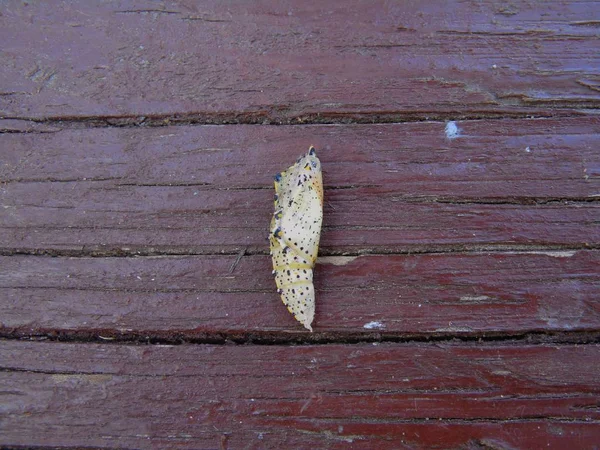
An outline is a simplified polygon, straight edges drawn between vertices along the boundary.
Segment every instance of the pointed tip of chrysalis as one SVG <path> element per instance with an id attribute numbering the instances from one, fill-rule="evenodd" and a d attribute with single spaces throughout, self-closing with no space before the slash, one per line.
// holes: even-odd
<path id="1" fill-rule="evenodd" d="M 313 156 L 316 155 L 316 151 L 315 147 L 311 145 L 309 148 L 308 154 Z"/>

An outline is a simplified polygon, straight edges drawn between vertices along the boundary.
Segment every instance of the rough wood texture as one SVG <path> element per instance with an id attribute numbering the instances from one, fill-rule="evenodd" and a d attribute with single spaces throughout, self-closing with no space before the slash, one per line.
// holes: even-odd
<path id="1" fill-rule="evenodd" d="M 0 377 L 5 400 L 0 428 L 5 444 L 175 448 L 350 448 L 365 449 L 441 447 L 446 448 L 595 448 L 600 430 L 600 376 L 597 368 L 600 346 L 478 346 L 449 345 L 259 346 L 128 346 L 19 342 L 0 343 Z"/>
<path id="2" fill-rule="evenodd" d="M 2 213 L 0 239 L 4 252 L 58 250 L 132 253 L 202 253 L 237 252 L 244 248 L 251 252 L 266 252 L 265 234 L 272 212 L 272 177 L 312 143 L 322 150 L 318 153 L 323 162 L 326 199 L 322 248 L 324 252 L 376 252 L 530 246 L 585 248 L 600 246 L 599 171 L 600 121 L 595 117 L 571 119 L 459 121 L 461 137 L 449 140 L 444 132 L 444 122 L 384 125 L 280 127 L 267 126 L 187 127 L 66 130 L 45 134 L 5 134 L 0 137 L 6 156 L 0 169 Z"/>
<path id="3" fill-rule="evenodd" d="M 15 252 L 78 255 L 106 255 L 201 254 L 236 253 L 243 249 L 251 254 L 268 252 L 267 236 L 269 217 L 272 213 L 272 190 L 249 190 L 241 191 L 203 190 L 192 187 L 149 187 L 127 186 L 118 188 L 104 183 L 85 183 L 7 185 L 1 198 L 5 208 L 0 230 L 1 251 L 6 255 Z M 351 189 L 327 192 L 323 233 L 320 250 L 322 255 L 403 252 L 483 250 L 527 250 L 596 248 L 600 247 L 600 202 L 588 203 L 553 202 L 543 205 L 482 204 L 461 204 L 429 202 L 406 204 L 394 194 L 381 192 L 377 189 Z"/>
<path id="4" fill-rule="evenodd" d="M 600 251 L 539 253 L 374 256 L 326 258 L 316 268 L 317 308 L 315 330 L 343 337 L 349 333 L 400 333 L 414 335 L 489 333 L 511 334 L 538 331 L 600 330 L 600 271 Z M 275 289 L 268 256 L 245 256 L 235 265 L 237 256 L 220 256 L 133 258 L 60 258 L 17 256 L 0 258 L 0 291 L 4 298 L 0 312 L 4 332 L 19 330 L 32 333 L 69 330 L 93 336 L 109 337 L 122 334 L 195 337 L 208 333 L 280 332 L 305 334 L 281 303 Z"/>
<path id="5" fill-rule="evenodd" d="M 475 0 L 418 2 L 305 0 L 300 2 L 134 0 L 50 2 L 0 1 L 0 447 L 267 449 L 314 448 L 597 449 L 600 441 L 600 118 L 599 2 L 574 0 L 541 2 Z M 286 311 L 275 291 L 265 238 L 272 210 L 272 177 L 313 144 L 323 162 L 326 200 L 321 256 L 316 272 L 317 306 L 315 333 L 305 332 Z"/>
<path id="6" fill-rule="evenodd" d="M 4 158 L 0 173 L 3 182 L 29 181 L 44 182 L 111 181 L 113 185 L 192 185 L 207 189 L 228 188 L 272 188 L 273 175 L 292 162 L 312 144 L 317 148 L 323 163 L 325 186 L 332 188 L 376 186 L 411 200 L 434 197 L 465 199 L 482 199 L 516 197 L 557 198 L 595 198 L 600 177 L 600 118 L 591 114 L 585 117 L 554 119 L 499 119 L 455 122 L 460 133 L 449 140 L 445 122 L 426 122 L 368 125 L 282 126 L 182 126 L 63 130 L 57 125 L 43 133 L 28 128 L 30 122 L 8 120 L 5 130 L 25 133 L 9 133 L 2 136 Z"/>
<path id="7" fill-rule="evenodd" d="M 165 115 L 172 119 L 189 117 L 218 122 L 332 120 L 344 117 L 373 120 L 411 115 L 418 117 L 438 116 L 451 113 L 471 116 L 539 113 L 548 114 L 556 107 L 597 108 L 599 104 L 600 58 L 597 35 L 599 7 L 597 2 L 577 1 L 534 2 L 456 1 L 417 2 L 357 1 L 339 3 L 314 0 L 290 3 L 233 1 L 225 5 L 220 1 L 205 2 L 132 0 L 104 2 L 79 1 L 55 4 L 13 1 L 3 2 L 0 19 L 0 40 L 2 47 L 0 117 L 54 118 L 112 116 L 148 116 Z"/>

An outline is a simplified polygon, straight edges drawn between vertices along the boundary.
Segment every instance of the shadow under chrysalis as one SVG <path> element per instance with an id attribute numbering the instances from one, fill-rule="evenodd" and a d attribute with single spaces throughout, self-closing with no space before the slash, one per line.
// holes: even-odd
<path id="1" fill-rule="evenodd" d="M 315 310 L 315 293 L 313 283 L 313 270 L 317 257 L 323 214 L 323 189 L 321 164 L 312 145 L 306 154 L 302 156 L 287 170 L 276 175 L 274 182 L 276 192 L 274 199 L 275 210 L 271 223 L 269 239 L 276 285 L 283 302 L 296 319 L 311 331 Z"/>

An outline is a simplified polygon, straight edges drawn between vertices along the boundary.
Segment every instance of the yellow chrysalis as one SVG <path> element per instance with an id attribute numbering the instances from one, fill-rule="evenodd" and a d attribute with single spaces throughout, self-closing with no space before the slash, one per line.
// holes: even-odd
<path id="1" fill-rule="evenodd" d="M 278 290 L 283 302 L 298 321 L 311 331 L 315 308 L 315 293 L 313 283 L 313 268 L 317 258 L 323 213 L 323 189 L 321 164 L 312 145 L 306 154 L 300 157 L 291 167 L 275 176 L 275 212 L 271 222 L 270 235 L 270 245 L 273 264 L 273 272 Z"/>

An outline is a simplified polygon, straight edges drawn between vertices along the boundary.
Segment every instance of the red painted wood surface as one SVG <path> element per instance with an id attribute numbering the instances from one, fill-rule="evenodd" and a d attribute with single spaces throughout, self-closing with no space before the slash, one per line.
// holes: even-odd
<path id="1" fill-rule="evenodd" d="M 0 171 L 4 217 L 0 226 L 0 242 L 5 253 L 15 249 L 27 251 L 54 250 L 158 253 L 204 253 L 237 252 L 244 247 L 251 252 L 266 252 L 265 229 L 271 218 L 272 177 L 312 143 L 318 146 L 325 173 L 326 199 L 322 248 L 324 252 L 378 252 L 476 248 L 495 246 L 546 245 L 586 248 L 600 245 L 598 197 L 600 122 L 596 117 L 569 119 L 459 121 L 462 137 L 447 140 L 442 122 L 385 125 L 280 127 L 264 126 L 188 127 L 64 130 L 46 134 L 6 134 L 1 137 L 7 155 Z"/>
<path id="2" fill-rule="evenodd" d="M 600 55 L 598 51 L 599 3 L 583 1 L 338 2 L 202 1 L 27 2 L 8 0 L 0 6 L 0 446 L 32 448 L 324 448 L 599 449 L 600 435 L 600 202 Z M 324 170 L 326 202 L 320 260 L 316 268 L 317 312 L 313 334 L 302 329 L 285 310 L 275 291 L 265 237 L 272 212 L 272 177 L 311 145 L 317 146 Z"/>
<path id="3" fill-rule="evenodd" d="M 314 330 L 330 337 L 361 333 L 376 335 L 383 333 L 417 335 L 517 334 L 536 331 L 600 330 L 600 256 L 598 251 L 557 252 L 397 255 L 326 258 L 316 268 L 317 307 Z M 0 282 L 4 299 L 0 312 L 5 332 L 33 333 L 72 330 L 95 336 L 146 335 L 196 337 L 208 333 L 270 333 L 274 331 L 311 336 L 300 328 L 281 303 L 275 290 L 269 256 L 243 256 L 235 266 L 237 257 L 233 255 L 141 258 L 61 258 L 14 256 L 0 258 Z"/>
<path id="4" fill-rule="evenodd" d="M 600 352 L 598 345 L 576 346 L 414 345 L 248 346 L 139 346 L 12 342 L 0 343 L 1 380 L 4 399 L 10 399 L 3 408 L 3 435 L 5 444 L 129 447 L 210 448 L 426 448 L 563 448 L 567 445 L 593 449 L 598 443 L 600 376 L 596 366 Z"/>
<path id="5" fill-rule="evenodd" d="M 163 186 L 193 185 L 205 189 L 232 188 L 241 189 L 272 188 L 273 175 L 288 165 L 312 143 L 318 150 L 324 165 L 325 187 L 338 188 L 374 186 L 410 201 L 426 198 L 477 199 L 483 200 L 511 197 L 594 199 L 598 194 L 597 182 L 600 177 L 600 159 L 597 149 L 600 144 L 600 117 L 590 115 L 583 117 L 552 119 L 503 119 L 458 121 L 459 136 L 448 140 L 444 122 L 421 122 L 369 125 L 288 126 L 196 126 L 69 129 L 70 124 L 54 125 L 46 132 L 37 133 L 31 122 L 0 121 L 7 134 L 2 136 L 4 161 L 0 169 L 3 182 L 61 182 L 104 181 L 116 186 L 138 185 Z"/>
<path id="6" fill-rule="evenodd" d="M 133 0 L 102 2 L 79 1 L 62 3 L 3 1 L 0 29 L 2 48 L 0 115 L 11 117 L 54 118 L 112 116 L 120 117 L 163 116 L 172 119 L 191 117 L 215 122 L 333 120 L 346 117 L 368 120 L 393 119 L 407 115 L 424 118 L 449 113 L 465 115 L 551 113 L 554 108 L 598 108 L 599 102 L 598 3 L 575 1 L 534 2 L 456 1 L 415 2 L 355 1 L 339 3 L 314 0 L 293 3 L 232 1 L 224 5 L 219 0 L 205 2 Z"/>

